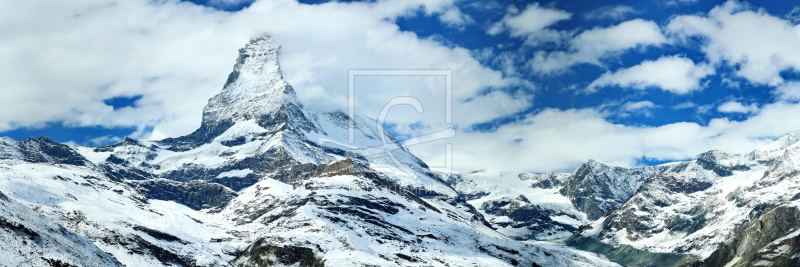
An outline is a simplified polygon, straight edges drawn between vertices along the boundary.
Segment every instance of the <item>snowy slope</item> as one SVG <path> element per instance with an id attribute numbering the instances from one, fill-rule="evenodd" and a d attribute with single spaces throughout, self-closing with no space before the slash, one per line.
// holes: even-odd
<path id="1" fill-rule="evenodd" d="M 0 190 L 0 243 L 0 258 L 3 266 L 114 266 L 122 266 L 115 258 L 95 246 L 92 242 L 57 223 L 41 215 L 37 212 L 17 202 Z"/>
<path id="2" fill-rule="evenodd" d="M 264 261 L 256 251 L 273 251 L 273 261 L 280 261 L 282 251 L 290 250 L 304 253 L 305 261 L 333 266 L 356 266 L 366 263 L 382 266 L 528 266 L 535 263 L 541 266 L 604 266 L 613 264 L 594 255 L 581 255 L 569 249 L 551 250 L 536 244 L 529 244 L 510 240 L 473 219 L 471 214 L 446 202 L 419 198 L 407 191 L 386 186 L 390 181 L 388 177 L 351 161 L 336 162 L 319 175 L 292 186 L 269 178 L 245 190 L 215 217 L 220 225 L 236 225 L 236 229 L 247 232 L 254 243 L 246 248 L 243 257 L 237 259 L 236 264 L 256 265 Z M 286 259 L 285 265 L 296 264 Z"/>
<path id="3" fill-rule="evenodd" d="M 209 247 L 206 243 L 209 238 L 228 235 L 221 230 L 203 225 L 201 221 L 206 215 L 175 203 L 147 199 L 138 194 L 135 189 L 123 183 L 109 179 L 103 173 L 89 168 L 63 164 L 36 164 L 12 160 L 2 160 L 0 164 L 0 191 L 10 198 L 34 210 L 43 220 L 63 226 L 89 240 L 95 245 L 127 266 L 163 266 L 167 264 L 206 266 L 228 266 L 227 261 L 218 248 Z"/>
<path id="4" fill-rule="evenodd" d="M 448 183 L 464 198 L 482 214 L 494 229 L 503 234 L 518 240 L 546 240 L 563 239 L 572 235 L 580 226 L 589 222 L 586 215 L 574 207 L 568 198 L 559 193 L 563 182 L 571 175 L 562 173 L 533 174 L 504 172 L 498 173 L 486 173 L 484 170 L 467 174 L 455 173 L 438 173 Z"/>

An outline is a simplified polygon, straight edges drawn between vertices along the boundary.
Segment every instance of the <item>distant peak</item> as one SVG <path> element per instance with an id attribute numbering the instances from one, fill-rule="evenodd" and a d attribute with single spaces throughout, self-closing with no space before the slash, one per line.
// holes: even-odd
<path id="1" fill-rule="evenodd" d="M 586 164 L 586 165 L 595 166 L 607 166 L 607 165 L 601 162 L 599 162 L 593 159 L 589 159 Z"/>
<path id="2" fill-rule="evenodd" d="M 784 149 L 789 147 L 800 141 L 797 136 L 796 134 L 792 133 L 793 134 L 789 134 L 777 139 L 774 143 L 776 143 L 772 146 L 776 146 L 780 149 Z"/>

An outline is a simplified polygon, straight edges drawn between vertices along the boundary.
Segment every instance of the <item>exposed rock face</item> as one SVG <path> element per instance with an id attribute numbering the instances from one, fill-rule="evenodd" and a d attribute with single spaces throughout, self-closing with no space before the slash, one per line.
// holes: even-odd
<path id="1" fill-rule="evenodd" d="M 522 195 L 514 199 L 506 198 L 484 202 L 480 209 L 482 212 L 494 216 L 490 222 L 495 228 L 499 228 L 524 230 L 528 234 L 518 235 L 512 235 L 512 237 L 518 240 L 548 240 L 552 236 L 567 232 L 571 233 L 577 230 L 574 226 L 553 220 L 550 216 L 569 216 L 566 213 L 545 209 L 533 204 Z"/>
<path id="2" fill-rule="evenodd" d="M 312 248 L 293 246 L 277 246 L 270 244 L 266 239 L 259 239 L 249 246 L 237 260 L 238 266 L 287 266 L 310 267 L 321 267 L 325 266 L 324 261 L 318 258 Z"/>
<path id="3" fill-rule="evenodd" d="M 582 211 L 587 214 L 590 220 L 595 220 L 603 216 L 607 212 L 633 195 L 647 178 L 655 174 L 664 172 L 674 166 L 668 165 L 651 166 L 631 168 L 612 167 L 596 161 L 591 160 L 576 170 L 571 177 L 567 178 L 560 193 L 568 197 L 578 210 Z"/>
<path id="4" fill-rule="evenodd" d="M 705 169 L 713 172 L 720 177 L 725 177 L 733 175 L 733 171 L 746 171 L 750 169 L 747 165 L 741 163 L 735 156 L 717 150 L 713 150 L 701 154 L 694 158 L 694 162 Z M 732 161 L 737 163 L 735 164 L 724 164 Z"/>
<path id="5" fill-rule="evenodd" d="M 654 175 L 647 179 L 634 196 L 608 213 L 600 235 L 600 239 L 609 239 L 616 238 L 620 229 L 624 229 L 628 240 L 635 241 L 652 237 L 658 234 L 669 232 L 682 232 L 691 234 L 704 226 L 707 212 L 706 208 L 702 206 L 684 206 L 686 198 L 691 198 L 693 193 L 705 190 L 711 187 L 713 181 L 702 174 L 694 163 L 682 163 L 678 172 L 671 172 Z M 675 212 L 666 212 L 668 209 Z"/>
<path id="6" fill-rule="evenodd" d="M 703 262 L 705 266 L 720 266 L 723 264 L 707 264 L 711 262 L 720 262 L 724 263 L 735 262 L 734 266 L 795 266 L 800 263 L 800 251 L 798 251 L 798 244 L 800 232 L 800 209 L 796 200 L 792 202 L 783 204 L 769 210 L 755 220 L 742 225 L 735 230 L 735 235 L 733 239 L 719 248 L 714 254 Z"/>
<path id="7" fill-rule="evenodd" d="M 800 235 L 794 233 L 778 239 L 759 250 L 754 254 L 741 258 L 733 265 L 734 267 L 765 266 L 800 266 Z"/>
<path id="8" fill-rule="evenodd" d="M 571 175 L 565 173 L 561 173 L 549 172 L 550 173 L 538 174 L 539 175 L 520 174 L 519 177 L 522 180 L 530 180 L 533 182 L 530 187 L 547 189 L 563 187 L 565 182 Z"/>
<path id="9" fill-rule="evenodd" d="M 0 140 L 0 159 L 13 159 L 22 160 L 27 162 L 40 163 L 68 164 L 80 166 L 92 166 L 94 165 L 81 155 L 66 145 L 58 143 L 46 137 L 40 137 L 37 139 L 31 138 L 21 141 L 17 141 L 3 136 Z"/>
<path id="10" fill-rule="evenodd" d="M 145 198 L 152 199 L 172 201 L 185 205 L 190 208 L 197 210 L 206 209 L 221 209 L 232 199 L 237 195 L 234 191 L 220 184 L 204 182 L 180 182 L 164 179 L 152 179 L 143 181 L 129 181 L 130 185 L 142 193 Z"/>
<path id="11" fill-rule="evenodd" d="M 682 255 L 682 260 L 669 264 L 675 266 L 723 266 L 738 259 L 737 266 L 784 264 L 791 261 L 794 249 L 788 246 L 780 248 L 780 244 L 790 244 L 800 226 L 800 215 L 795 203 L 800 197 L 800 180 L 798 176 L 800 146 L 792 135 L 777 140 L 773 145 L 742 155 L 732 155 L 717 151 L 710 151 L 699 155 L 692 161 L 674 164 L 664 172 L 649 177 L 629 199 L 612 209 L 601 219 L 594 222 L 591 227 L 584 227 L 573 239 L 582 241 L 574 244 L 579 247 L 591 240 L 616 247 L 628 245 L 636 249 L 656 253 Z M 589 249 L 598 253 L 602 249 Z"/>
<path id="12" fill-rule="evenodd" d="M 756 254 L 762 248 L 778 239 L 783 237 L 790 233 L 800 229 L 800 210 L 796 205 L 800 203 L 792 203 L 790 204 L 781 205 L 770 210 L 760 217 L 736 230 L 735 249 L 737 256 L 748 256 Z"/>

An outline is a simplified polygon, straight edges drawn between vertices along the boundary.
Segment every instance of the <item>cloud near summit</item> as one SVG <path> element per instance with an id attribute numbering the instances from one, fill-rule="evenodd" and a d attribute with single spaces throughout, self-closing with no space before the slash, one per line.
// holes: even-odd
<path id="1" fill-rule="evenodd" d="M 208 98 L 219 92 L 236 58 L 237 50 L 251 38 L 263 34 L 270 34 L 282 45 L 280 59 L 284 76 L 295 88 L 303 102 L 312 109 L 327 111 L 347 109 L 347 70 L 352 69 L 453 69 L 455 78 L 455 98 L 457 102 L 469 98 L 480 100 L 483 96 L 475 94 L 486 88 L 501 88 L 519 85 L 521 81 L 503 77 L 499 72 L 483 66 L 470 56 L 468 49 L 449 47 L 431 39 L 420 38 L 412 33 L 400 31 L 392 21 L 420 10 L 427 14 L 438 15 L 452 24 L 459 9 L 450 1 L 383 1 L 372 3 L 331 3 L 308 5 L 289 0 L 259 1 L 239 12 L 226 12 L 179 1 L 128 1 L 80 0 L 67 3 L 55 1 L 49 9 L 40 9 L 41 3 L 17 1 L 3 3 L 3 22 L 0 46 L 0 86 L 6 89 L 0 103 L 6 110 L 0 113 L 0 131 L 23 127 L 42 126 L 46 123 L 62 121 L 70 126 L 141 127 L 140 138 L 160 138 L 187 134 L 199 125 L 202 109 Z M 426 101 L 437 101 L 444 98 L 444 87 L 421 79 L 408 79 L 397 84 L 410 95 Z M 360 111 L 376 117 L 383 105 L 397 93 L 386 89 L 376 90 L 365 87 L 357 94 Z M 390 119 L 393 123 L 434 122 L 433 108 L 424 116 L 398 109 Z M 116 110 L 102 102 L 105 98 L 142 95 L 135 106 Z M 488 108 L 481 116 L 490 119 L 517 111 L 504 108 Z M 527 102 L 499 96 L 507 101 L 502 103 L 522 108 L 527 107 Z M 477 122 L 464 115 L 457 123 L 468 125 Z M 217 1 L 221 4 L 237 4 L 230 1 Z M 485 105 L 496 105 L 491 101 L 481 101 Z"/>
<path id="2" fill-rule="evenodd" d="M 280 62 L 284 77 L 292 85 L 307 108 L 319 111 L 347 110 L 349 69 L 453 69 L 455 137 L 408 148 L 432 166 L 443 165 L 445 143 L 452 143 L 456 170 L 486 169 L 537 172 L 572 169 L 589 159 L 630 167 L 643 159 L 681 160 L 711 149 L 726 148 L 728 152 L 745 152 L 782 135 L 800 131 L 800 123 L 784 115 L 800 113 L 798 82 L 780 74 L 800 70 L 800 32 L 795 22 L 734 0 L 702 12 L 677 13 L 665 20 L 647 19 L 647 11 L 616 5 L 580 12 L 541 3 L 501 8 L 486 2 L 482 9 L 451 0 L 420 1 L 331 2 L 309 6 L 293 0 L 257 1 L 241 11 L 227 12 L 182 1 L 146 1 L 76 0 L 48 2 L 45 10 L 40 2 L 10 1 L 0 2 L 0 107 L 0 131 L 59 123 L 69 126 L 137 127 L 134 137 L 156 139 L 187 134 L 199 126 L 202 110 L 208 99 L 220 91 L 237 58 L 237 50 L 255 35 L 270 34 L 281 45 Z M 395 96 L 414 96 L 426 107 L 423 115 L 408 106 L 393 108 L 388 118 L 389 126 L 400 135 L 411 137 L 443 129 L 444 82 L 440 77 L 358 77 L 356 91 L 357 112 L 374 118 Z M 484 48 L 466 48 L 435 34 L 425 37 L 401 28 L 397 22 L 415 16 L 434 20 L 438 29 L 479 32 L 481 38 L 497 38 L 504 41 Z M 748 99 L 726 102 L 704 103 L 692 97 L 709 91 L 708 83 L 728 77 L 744 87 L 755 85 L 766 88 L 775 99 L 755 103 Z M 622 91 L 624 98 L 583 106 L 550 107 L 547 101 L 536 102 L 546 89 L 569 103 L 588 88 L 598 97 Z M 631 118 L 656 118 L 665 110 L 717 117 L 652 124 L 618 120 L 624 112 Z M 587 82 L 546 84 L 547 79 L 566 80 L 572 72 L 589 69 Z M 103 101 L 113 97 L 141 97 L 131 106 L 114 109 Z M 518 42 L 520 54 L 498 52 L 507 42 Z M 498 13 L 487 20 L 470 13 L 480 9 Z M 489 63 L 503 58 L 512 63 L 499 67 Z M 101 135 L 92 138 L 98 142 L 119 137 Z M 217 5 L 234 5 L 241 2 L 218 0 Z M 646 98 L 663 92 L 670 97 Z M 570 28 L 573 22 L 593 23 Z M 678 102 L 691 104 L 672 109 Z M 674 52 L 679 47 L 692 53 Z"/>

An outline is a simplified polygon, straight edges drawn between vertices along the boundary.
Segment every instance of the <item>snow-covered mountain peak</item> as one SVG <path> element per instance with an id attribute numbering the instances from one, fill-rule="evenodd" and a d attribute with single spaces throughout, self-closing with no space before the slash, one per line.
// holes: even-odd
<path id="1" fill-rule="evenodd" d="M 283 79 L 278 60 L 278 51 L 280 47 L 270 36 L 263 36 L 252 40 L 239 51 L 239 55 L 225 85 L 220 93 L 210 99 L 203 111 L 203 119 L 200 128 L 189 135 L 177 138 L 169 138 L 159 142 L 163 145 L 171 146 L 171 150 L 186 151 L 210 142 L 236 124 L 241 122 L 252 121 L 266 130 L 267 135 L 274 136 L 285 130 L 294 131 L 297 135 L 306 132 L 322 132 L 317 123 L 313 121 L 311 113 L 305 109 L 298 99 L 292 87 Z"/>
<path id="2" fill-rule="evenodd" d="M 278 61 L 278 50 L 280 46 L 270 37 L 264 36 L 252 40 L 241 49 L 233 70 L 221 93 L 212 98 L 204 109 L 203 124 L 213 124 L 228 121 L 239 121 L 257 119 L 282 111 L 286 104 L 292 104 L 302 107 L 298 100 L 292 87 L 283 79 Z"/>
<path id="3" fill-rule="evenodd" d="M 249 43 L 239 50 L 240 55 L 234 68 L 236 75 L 233 80 L 229 80 L 230 84 L 234 82 L 239 78 L 250 79 L 282 79 L 277 58 L 277 54 L 280 47 L 270 36 L 263 36 L 251 40 Z"/>
<path id="4" fill-rule="evenodd" d="M 800 138 L 798 138 L 796 134 L 789 134 L 777 139 L 771 144 L 763 149 L 785 149 L 793 145 L 797 144 L 800 139 Z"/>

